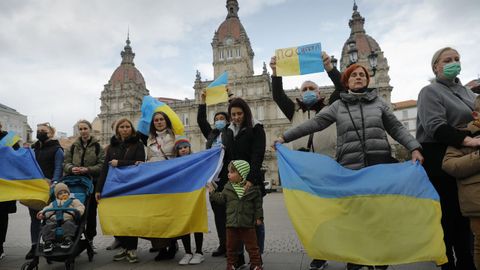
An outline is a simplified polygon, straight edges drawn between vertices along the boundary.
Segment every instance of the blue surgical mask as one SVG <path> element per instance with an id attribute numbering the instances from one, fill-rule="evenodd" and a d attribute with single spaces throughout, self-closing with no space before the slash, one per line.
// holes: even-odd
<path id="1" fill-rule="evenodd" d="M 313 105 L 318 102 L 318 98 L 315 92 L 311 91 L 305 91 L 303 95 L 303 102 L 307 107 L 311 107 Z"/>
<path id="2" fill-rule="evenodd" d="M 226 125 L 226 121 L 224 120 L 218 120 L 214 122 L 214 124 L 216 128 L 216 129 L 220 130 L 224 128 Z"/>

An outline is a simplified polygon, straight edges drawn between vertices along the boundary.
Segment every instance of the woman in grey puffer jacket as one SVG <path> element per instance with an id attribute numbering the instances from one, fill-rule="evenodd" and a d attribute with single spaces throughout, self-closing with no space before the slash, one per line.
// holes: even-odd
<path id="1" fill-rule="evenodd" d="M 324 129 L 336 121 L 337 128 L 337 137 L 336 156 L 337 160 L 342 166 L 354 170 L 381 163 L 391 163 L 391 151 L 386 132 L 411 152 L 413 162 L 418 161 L 423 164 L 423 157 L 420 152 L 421 146 L 392 113 L 387 103 L 377 96 L 377 90 L 367 88 L 369 81 L 368 71 L 361 65 L 353 64 L 342 73 L 342 81 L 349 93 L 340 93 L 340 99 L 321 111 L 314 118 L 288 130 L 275 141 L 279 143 L 289 142 L 301 137 Z M 348 263 L 346 269 L 351 270 L 361 269 L 362 266 Z M 376 269 L 387 269 L 389 266 L 377 266 Z"/>

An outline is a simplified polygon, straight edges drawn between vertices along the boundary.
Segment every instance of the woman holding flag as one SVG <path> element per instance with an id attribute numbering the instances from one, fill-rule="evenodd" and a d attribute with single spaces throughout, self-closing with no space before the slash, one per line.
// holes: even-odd
<path id="1" fill-rule="evenodd" d="M 111 167 L 118 167 L 136 165 L 145 161 L 145 153 L 143 144 L 140 140 L 130 120 L 123 118 L 116 121 L 115 134 L 111 139 L 110 145 L 107 146 L 104 164 L 97 184 L 95 196 L 98 202 L 101 198 L 101 196 L 110 165 Z M 126 259 L 131 263 L 136 263 L 139 261 L 136 253 L 138 242 L 138 237 L 120 236 L 115 237 L 120 241 L 121 251 L 115 255 L 113 259 L 116 261 L 120 261 Z"/>
<path id="2" fill-rule="evenodd" d="M 166 113 L 161 111 L 153 113 L 149 128 L 149 136 L 139 133 L 145 146 L 147 147 L 147 156 L 146 161 L 149 162 L 169 160 L 175 158 L 176 154 L 175 149 L 175 134 L 173 130 L 172 122 Z M 152 252 L 159 251 L 158 255 L 154 259 L 158 261 L 163 260 L 173 259 L 177 250 L 177 246 L 176 239 L 168 240 L 168 247 L 158 247 L 165 244 L 165 239 L 152 239 L 152 247 L 150 251 Z"/>
<path id="3" fill-rule="evenodd" d="M 203 135 L 207 141 L 206 144 L 206 149 L 209 149 L 213 147 L 223 147 L 225 144 L 228 129 L 227 128 L 230 123 L 226 112 L 216 112 L 214 116 L 214 127 L 213 130 L 207 119 L 206 93 L 205 89 L 201 95 L 201 103 L 199 104 L 197 116 L 197 122 Z M 212 254 L 213 257 L 223 256 L 226 252 L 226 209 L 225 205 L 218 204 L 211 200 L 211 204 L 214 214 L 215 224 L 219 241 L 219 246 Z M 221 192 L 228 179 L 228 171 L 227 167 L 230 162 L 229 152 L 224 155 L 223 165 L 222 169 L 216 182 L 217 186 L 217 191 Z"/>
<path id="4" fill-rule="evenodd" d="M 398 120 L 384 100 L 378 97 L 376 89 L 368 88 L 369 80 L 368 70 L 361 65 L 353 64 L 342 73 L 342 82 L 349 93 L 340 93 L 340 99 L 331 104 L 327 109 L 320 112 L 312 119 L 288 130 L 275 141 L 279 143 L 289 142 L 301 137 L 324 129 L 336 122 L 338 136 L 337 140 L 336 157 L 338 163 L 347 168 L 356 170 L 377 164 L 397 162 L 391 156 L 391 149 L 387 137 L 387 132 L 396 140 L 410 151 L 412 155 L 412 162 L 418 161 L 423 164 L 423 157 L 420 152 L 421 146 Z M 348 263 L 347 270 L 361 270 L 362 266 Z M 376 269 L 385 269 L 389 266 L 377 266 Z"/>

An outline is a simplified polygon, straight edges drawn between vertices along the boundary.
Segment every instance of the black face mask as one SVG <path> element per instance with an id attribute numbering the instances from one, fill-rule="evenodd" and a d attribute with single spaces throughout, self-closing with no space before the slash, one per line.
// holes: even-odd
<path id="1" fill-rule="evenodd" d="M 46 142 L 44 141 L 48 140 L 48 134 L 44 132 L 37 132 L 36 138 L 41 142 Z"/>

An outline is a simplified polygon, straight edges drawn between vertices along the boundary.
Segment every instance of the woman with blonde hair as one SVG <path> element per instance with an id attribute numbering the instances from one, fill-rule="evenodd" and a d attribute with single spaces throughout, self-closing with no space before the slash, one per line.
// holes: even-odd
<path id="1" fill-rule="evenodd" d="M 475 269 L 470 249 L 471 234 L 467 217 L 462 216 L 459 205 L 456 179 L 442 170 L 442 161 L 448 146 L 453 146 L 459 148 L 463 146 L 470 147 L 480 147 L 480 139 L 470 137 L 468 132 L 457 128 L 464 127 L 473 120 L 472 113 L 474 105 L 475 94 L 463 86 L 457 76 L 461 69 L 459 52 L 449 46 L 436 51 L 431 60 L 431 67 L 435 77 L 432 81 L 419 92 L 417 104 L 417 131 L 416 138 L 422 144 L 425 161 L 423 165 L 431 182 L 439 194 L 442 211 L 442 225 L 444 232 L 444 238 L 449 262 L 441 267 L 444 269 L 459 269 L 466 270 Z"/>

